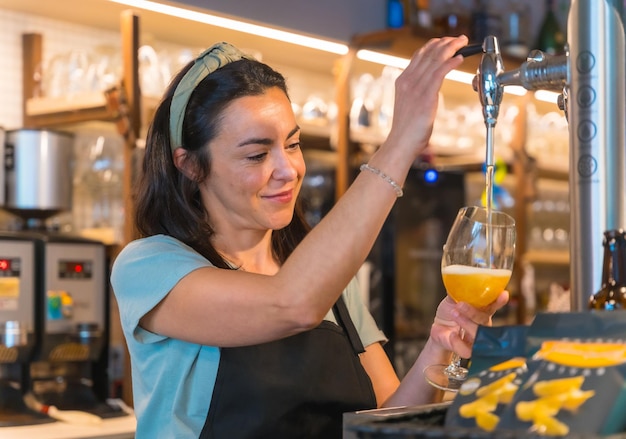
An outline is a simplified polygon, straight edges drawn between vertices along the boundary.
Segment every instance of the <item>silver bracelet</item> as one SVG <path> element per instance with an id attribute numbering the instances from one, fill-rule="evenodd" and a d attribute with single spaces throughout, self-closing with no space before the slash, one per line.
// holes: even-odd
<path id="1" fill-rule="evenodd" d="M 377 168 L 372 167 L 367 164 L 362 164 L 360 167 L 360 171 L 366 170 L 373 173 L 377 175 L 392 186 L 398 198 L 403 196 L 403 191 L 400 185 L 390 177 Z"/>

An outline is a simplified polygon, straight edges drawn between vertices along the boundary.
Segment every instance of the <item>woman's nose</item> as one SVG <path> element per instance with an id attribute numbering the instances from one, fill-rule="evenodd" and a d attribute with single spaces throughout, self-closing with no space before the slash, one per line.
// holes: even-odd
<path id="1" fill-rule="evenodd" d="M 291 157 L 282 152 L 276 160 L 273 175 L 275 179 L 291 180 L 297 177 L 297 165 L 295 157 Z"/>

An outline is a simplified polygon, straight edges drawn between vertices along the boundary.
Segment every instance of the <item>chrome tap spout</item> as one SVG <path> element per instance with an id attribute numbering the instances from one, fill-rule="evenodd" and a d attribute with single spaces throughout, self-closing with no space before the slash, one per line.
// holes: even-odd
<path id="1" fill-rule="evenodd" d="M 503 72 L 503 63 L 496 36 L 487 36 L 483 43 L 483 54 L 479 66 L 478 71 L 473 81 L 473 88 L 478 93 L 480 102 L 482 106 L 485 125 L 492 128 L 496 125 L 503 94 L 503 87 L 498 78 Z"/>

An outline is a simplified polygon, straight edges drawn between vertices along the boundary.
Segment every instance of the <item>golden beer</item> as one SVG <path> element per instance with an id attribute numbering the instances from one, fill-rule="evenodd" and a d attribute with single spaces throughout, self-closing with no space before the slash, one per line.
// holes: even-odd
<path id="1" fill-rule="evenodd" d="M 447 291 L 448 295 L 458 302 L 465 302 L 476 307 L 483 307 L 492 303 L 505 288 L 511 277 L 512 271 L 505 269 L 492 269 L 459 265 L 452 265 L 442 268 L 442 274 L 443 282 Z"/>

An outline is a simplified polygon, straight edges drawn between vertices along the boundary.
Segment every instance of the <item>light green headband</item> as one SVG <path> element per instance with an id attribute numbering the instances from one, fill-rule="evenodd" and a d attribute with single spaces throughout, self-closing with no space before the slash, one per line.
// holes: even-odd
<path id="1" fill-rule="evenodd" d="M 172 151 L 182 146 L 182 132 L 184 117 L 187 105 L 191 95 L 199 83 L 211 73 L 220 68 L 232 62 L 244 59 L 255 59 L 245 54 L 231 44 L 225 42 L 221 42 L 214 45 L 206 50 L 196 58 L 194 64 L 187 72 L 176 87 L 170 106 L 170 139 Z"/>

